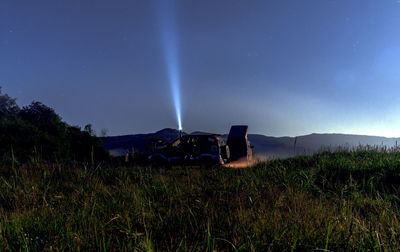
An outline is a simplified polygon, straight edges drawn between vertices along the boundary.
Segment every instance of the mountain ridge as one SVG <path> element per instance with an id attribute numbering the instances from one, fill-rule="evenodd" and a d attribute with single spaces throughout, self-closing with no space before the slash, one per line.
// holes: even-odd
<path id="1" fill-rule="evenodd" d="M 259 155 L 269 157 L 276 157 L 280 158 L 289 157 L 300 154 L 311 155 L 323 149 L 334 149 L 339 147 L 352 148 L 359 146 L 385 146 L 389 148 L 397 145 L 400 140 L 400 138 L 393 138 L 377 136 L 337 133 L 314 133 L 295 137 L 285 136 L 280 137 L 268 136 L 261 134 L 249 134 L 248 138 L 254 148 L 254 152 Z M 114 155 L 122 155 L 133 147 L 135 151 L 144 152 L 146 148 L 146 144 L 149 140 L 154 138 L 163 139 L 170 142 L 179 137 L 179 130 L 169 128 L 165 128 L 153 133 L 131 134 L 127 135 L 113 136 L 103 138 L 104 148 Z M 190 134 L 213 134 L 208 132 L 195 131 Z M 228 133 L 220 135 L 226 140 Z M 188 134 L 184 132 L 183 134 Z"/>

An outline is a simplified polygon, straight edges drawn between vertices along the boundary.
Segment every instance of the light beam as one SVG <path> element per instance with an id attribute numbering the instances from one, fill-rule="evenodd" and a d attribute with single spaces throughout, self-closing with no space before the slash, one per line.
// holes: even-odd
<path id="1" fill-rule="evenodd" d="M 162 45 L 164 53 L 164 57 L 168 79 L 171 89 L 172 96 L 179 130 L 182 130 L 181 104 L 180 89 L 180 75 L 179 70 L 177 42 L 176 21 L 174 13 L 174 0 L 157 0 L 157 8 L 159 25 L 161 30 L 162 41 Z"/>

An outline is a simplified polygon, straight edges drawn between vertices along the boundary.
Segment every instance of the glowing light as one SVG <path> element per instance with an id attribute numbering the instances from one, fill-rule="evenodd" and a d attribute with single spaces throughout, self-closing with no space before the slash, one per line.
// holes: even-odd
<path id="1" fill-rule="evenodd" d="M 171 91 L 179 130 L 182 130 L 181 104 L 180 89 L 180 75 L 179 70 L 177 42 L 176 24 L 174 12 L 174 0 L 157 0 L 159 22 L 161 31 L 163 48 L 166 67 L 167 72 L 169 81 L 171 87 Z"/>

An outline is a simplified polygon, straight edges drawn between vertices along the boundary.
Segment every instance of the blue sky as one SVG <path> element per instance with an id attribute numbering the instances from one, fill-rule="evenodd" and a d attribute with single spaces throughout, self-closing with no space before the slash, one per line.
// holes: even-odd
<path id="1" fill-rule="evenodd" d="M 277 136 L 316 133 L 345 133 L 387 136 L 400 136 L 400 2 L 395 0 L 317 0 L 291 1 L 243 0 L 197 1 L 175 0 L 89 1 L 53 1 L 3 1 L 0 5 L 0 84 L 5 92 L 18 99 L 19 105 L 25 105 L 34 100 L 39 100 L 52 107 L 70 124 L 81 125 L 92 123 L 97 131 L 105 127 L 111 135 L 150 132 L 166 127 L 177 128 L 174 97 L 179 97 L 184 131 L 202 130 L 222 133 L 228 131 L 231 124 L 249 124 L 251 132 Z M 175 79 L 177 91 L 175 95 L 171 86 Z"/>

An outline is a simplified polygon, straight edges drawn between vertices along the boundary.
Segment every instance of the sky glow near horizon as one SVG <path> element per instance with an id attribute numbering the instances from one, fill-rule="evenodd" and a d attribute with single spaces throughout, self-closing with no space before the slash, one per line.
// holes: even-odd
<path id="1" fill-rule="evenodd" d="M 41 101 L 53 108 L 70 124 L 83 126 L 91 122 L 98 133 L 104 127 L 113 135 L 154 132 L 166 127 L 178 128 L 183 118 L 186 132 L 199 131 L 226 133 L 232 124 L 249 124 L 250 132 L 274 136 L 293 136 L 314 133 L 339 133 L 362 134 L 400 138 L 400 3 L 395 0 L 314 0 L 294 1 L 242 0 L 166 1 L 162 0 L 109 2 L 100 0 L 92 3 L 85 1 L 17 1 L 5 0 L 0 7 L 0 83 L 3 92 L 17 98 L 17 102 L 23 106 L 34 100 Z"/>

